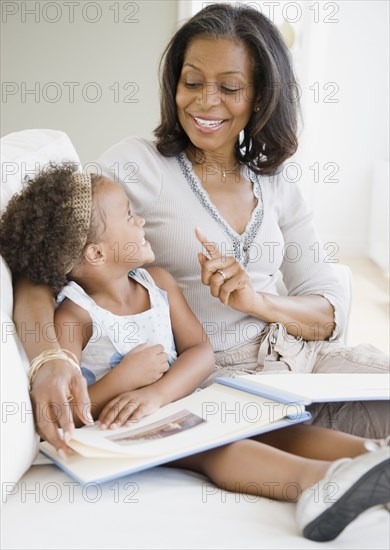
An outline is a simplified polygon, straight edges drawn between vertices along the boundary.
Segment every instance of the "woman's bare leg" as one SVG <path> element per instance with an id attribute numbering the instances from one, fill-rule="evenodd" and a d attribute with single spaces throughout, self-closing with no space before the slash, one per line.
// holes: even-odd
<path id="1" fill-rule="evenodd" d="M 217 486 L 224 490 L 291 502 L 298 502 L 296 511 L 298 525 L 304 537 L 318 541 L 333 540 L 352 521 L 366 509 L 388 502 L 390 488 L 388 471 L 389 467 L 389 451 L 387 447 L 374 452 L 358 453 L 360 456 L 333 461 L 317 460 L 291 454 L 253 439 L 246 439 L 170 463 L 171 466 L 189 469 L 204 474 Z"/>
<path id="2" fill-rule="evenodd" d="M 365 445 L 369 440 L 360 437 L 329 429 L 310 425 L 299 424 L 272 431 L 255 437 L 257 441 L 267 444 L 289 453 L 303 457 L 319 460 L 333 461 L 345 457 L 355 457 L 368 451 Z"/>
<path id="3" fill-rule="evenodd" d="M 267 497 L 272 499 L 296 502 L 304 490 L 323 478 L 330 465 L 327 461 L 313 460 L 287 453 L 274 447 L 250 439 L 246 439 L 221 447 L 172 462 L 170 466 L 188 469 L 204 474 L 217 486 L 225 490 Z"/>

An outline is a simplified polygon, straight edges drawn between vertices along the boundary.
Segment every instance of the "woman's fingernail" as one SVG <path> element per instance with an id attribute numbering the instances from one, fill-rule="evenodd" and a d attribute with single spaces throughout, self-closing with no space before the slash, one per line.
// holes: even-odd
<path id="1" fill-rule="evenodd" d="M 63 435 L 63 439 L 67 445 L 70 440 L 72 436 L 71 437 L 71 432 L 67 431 L 65 431 Z"/>

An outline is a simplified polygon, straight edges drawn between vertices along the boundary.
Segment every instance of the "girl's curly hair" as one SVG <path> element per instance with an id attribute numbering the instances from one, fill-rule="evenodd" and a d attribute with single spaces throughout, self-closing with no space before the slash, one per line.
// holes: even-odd
<path id="1" fill-rule="evenodd" d="M 71 163 L 58 165 L 51 163 L 33 179 L 29 179 L 20 193 L 13 195 L 0 219 L 0 253 L 6 261 L 14 277 L 25 275 L 34 283 L 48 285 L 54 293 L 59 292 L 67 282 L 65 267 L 70 261 L 79 262 L 82 258 L 82 251 L 75 236 L 77 228 L 77 219 L 70 198 L 75 194 L 77 185 L 73 176 L 78 166 Z M 96 241 L 98 224 L 92 208 L 92 217 L 87 242 Z M 92 184 L 92 195 L 96 192 L 97 184 L 103 177 L 91 174 Z"/>

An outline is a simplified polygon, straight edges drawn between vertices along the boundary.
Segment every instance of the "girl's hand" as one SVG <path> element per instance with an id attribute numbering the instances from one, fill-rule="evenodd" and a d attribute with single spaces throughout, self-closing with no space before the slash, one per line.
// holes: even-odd
<path id="1" fill-rule="evenodd" d="M 232 256 L 222 256 L 216 244 L 211 242 L 196 228 L 195 233 L 197 238 L 202 244 L 208 253 L 210 257 L 205 256 L 203 253 L 199 253 L 198 257 L 201 268 L 201 275 L 202 283 L 210 287 L 210 292 L 212 296 L 219 298 L 222 303 L 240 311 L 250 314 L 253 309 L 255 301 L 260 298 L 253 288 L 252 283 L 247 273 L 240 263 Z"/>
<path id="2" fill-rule="evenodd" d="M 72 409 L 69 405 L 69 398 L 73 397 L 72 404 L 79 418 L 86 424 L 92 424 L 93 420 L 90 410 L 91 405 L 86 382 L 83 376 L 66 361 L 50 361 L 47 365 L 43 365 L 37 372 L 31 390 L 31 395 L 37 431 L 41 437 L 53 445 L 61 455 L 72 453 L 66 443 L 70 440 L 75 425 L 73 420 Z M 58 428 L 62 428 L 64 437 L 61 437 Z"/>
<path id="3" fill-rule="evenodd" d="M 160 379 L 169 368 L 168 359 L 168 354 L 165 353 L 163 346 L 159 344 L 151 346 L 145 343 L 137 346 L 125 355 L 125 356 L 111 373 L 120 376 L 122 385 L 121 389 L 130 389 L 137 388 L 149 385 Z"/>
<path id="4" fill-rule="evenodd" d="M 161 402 L 157 391 L 151 388 L 145 387 L 133 391 L 122 393 L 106 404 L 99 417 L 100 429 L 115 429 L 125 425 L 133 425 L 145 416 L 149 415 L 160 408 Z"/>

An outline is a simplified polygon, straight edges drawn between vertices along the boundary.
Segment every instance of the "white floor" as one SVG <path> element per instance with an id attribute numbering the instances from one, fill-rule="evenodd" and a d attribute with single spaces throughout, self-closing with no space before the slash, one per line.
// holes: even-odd
<path id="1" fill-rule="evenodd" d="M 342 258 L 340 262 L 347 265 L 352 269 L 353 285 L 353 293 L 352 306 L 348 344 L 353 345 L 366 342 L 374 345 L 389 355 L 389 279 L 371 259 L 363 257 Z"/>

